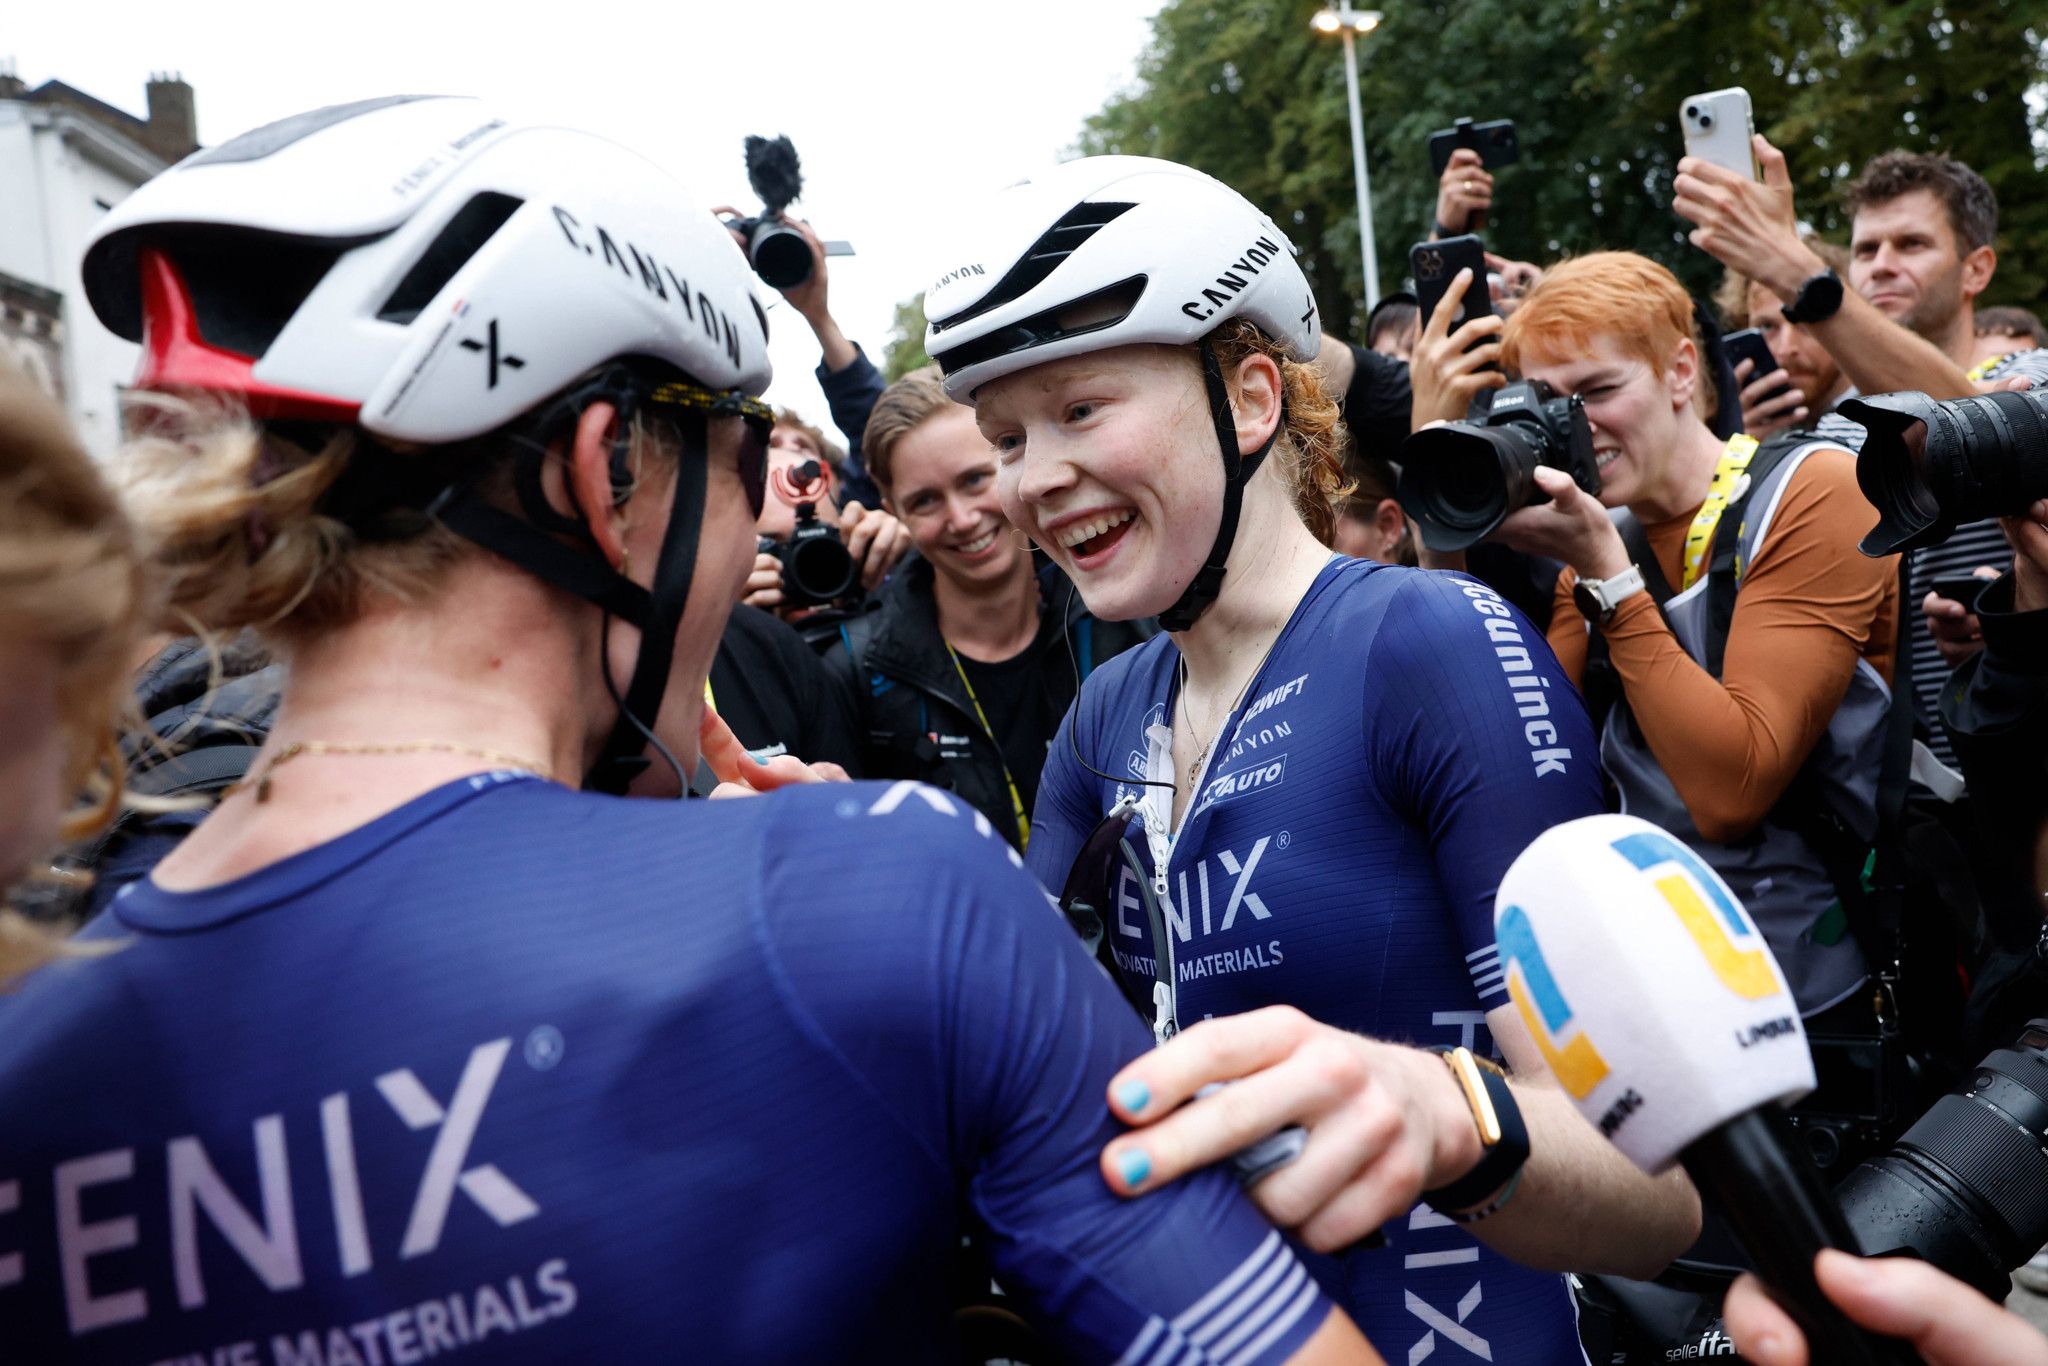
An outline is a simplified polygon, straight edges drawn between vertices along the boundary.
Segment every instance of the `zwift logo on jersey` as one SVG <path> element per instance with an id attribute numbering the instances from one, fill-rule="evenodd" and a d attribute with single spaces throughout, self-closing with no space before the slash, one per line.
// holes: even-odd
<path id="1" fill-rule="evenodd" d="M 1735 995 L 1754 1002 L 1779 992 L 1778 983 L 1760 933 L 1717 876 L 1689 848 L 1662 832 L 1642 831 L 1613 842 L 1614 849 L 1646 875 L 1662 899 L 1669 905 L 1719 980 Z"/>
<path id="2" fill-rule="evenodd" d="M 1609 1066 L 1589 1036 L 1575 1025 L 1574 1013 L 1542 953 L 1526 911 L 1518 905 L 1510 905 L 1501 912 L 1495 932 L 1506 975 L 1508 992 L 1550 1069 L 1573 1097 L 1582 1100 L 1609 1075 Z"/>

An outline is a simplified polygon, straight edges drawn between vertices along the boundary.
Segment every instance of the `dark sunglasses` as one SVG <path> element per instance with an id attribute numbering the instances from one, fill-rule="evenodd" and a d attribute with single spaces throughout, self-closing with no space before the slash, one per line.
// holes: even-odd
<path id="1" fill-rule="evenodd" d="M 661 384 L 648 397 L 647 402 L 706 413 L 715 417 L 740 417 L 744 428 L 737 458 L 738 475 L 752 516 L 758 518 L 765 503 L 769 442 L 774 423 L 774 409 L 759 400 L 735 391 L 716 392 L 684 381 Z"/>

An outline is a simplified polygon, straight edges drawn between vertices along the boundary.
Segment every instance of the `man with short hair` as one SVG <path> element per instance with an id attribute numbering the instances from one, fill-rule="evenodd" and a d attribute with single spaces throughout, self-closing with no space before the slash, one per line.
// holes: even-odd
<path id="1" fill-rule="evenodd" d="M 2033 311 L 2020 306 L 1997 306 L 1976 311 L 1974 364 L 1982 365 L 2021 351 L 2048 345 L 2048 329 Z"/>
<path id="2" fill-rule="evenodd" d="M 1779 370 L 1765 376 L 1752 373 L 1747 360 L 1736 364 L 1745 432 L 1760 440 L 1833 411 L 1845 400 L 1859 393 L 1835 360 L 1807 328 L 1785 319 L 1783 301 L 1761 283 L 1730 271 L 1715 299 L 1733 328 L 1755 328 L 1779 364 Z M 1850 256 L 1842 247 L 1815 239 L 1809 244 L 1838 275 L 1847 271 Z"/>
<path id="3" fill-rule="evenodd" d="M 1806 326 L 1863 394 L 1921 390 L 1940 400 L 2048 380 L 2048 350 L 2024 349 L 1986 367 L 1975 363 L 1974 300 L 1989 286 L 1996 267 L 1997 204 L 1990 186 L 1970 167 L 1946 155 L 1891 151 L 1874 158 L 1845 193 L 1853 218 L 1849 288 L 1797 232 L 1791 183 L 1783 154 L 1759 135 L 1754 141 L 1765 178 L 1759 182 L 1691 157 L 1681 160 L 1674 208 L 1696 224 L 1690 240 L 1731 269 L 1760 282 L 1777 297 L 1788 320 Z M 1952 767 L 1954 756 L 1939 721 L 1939 697 L 1952 666 L 1982 647 L 1981 627 L 1966 605 L 1933 593 L 1934 580 L 1953 575 L 1992 575 L 2011 565 L 2011 552 L 1993 519 L 1964 525 L 1944 544 L 1909 552 L 1909 598 L 1925 615 L 1910 639 L 1914 690 L 1935 754 Z M 1827 438 L 1860 452 L 1866 434 L 1860 424 L 1827 414 L 1814 425 Z"/>

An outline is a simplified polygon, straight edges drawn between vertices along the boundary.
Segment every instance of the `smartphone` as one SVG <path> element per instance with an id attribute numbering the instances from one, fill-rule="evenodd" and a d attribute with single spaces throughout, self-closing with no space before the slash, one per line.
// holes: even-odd
<path id="1" fill-rule="evenodd" d="M 1762 179 L 1753 146 L 1754 131 L 1751 98 L 1744 87 L 1731 88 L 1687 96 L 1680 108 L 1686 155 L 1703 159 L 1750 178 Z"/>
<path id="2" fill-rule="evenodd" d="M 1748 379 L 1739 382 L 1744 386 L 1749 382 L 1767 375 L 1781 367 L 1758 329 L 1749 328 L 1726 334 L 1722 339 L 1732 367 L 1746 358 L 1753 363 Z M 1780 386 L 1765 397 L 1764 401 L 1773 400 L 1788 392 L 1792 387 L 1788 384 Z"/>
<path id="3" fill-rule="evenodd" d="M 1994 580 L 1968 575 L 1935 577 L 1930 584 L 1933 591 L 1941 597 L 1960 603 L 1967 609 L 1974 613 L 1977 596 Z"/>
<path id="4" fill-rule="evenodd" d="M 1483 166 L 1489 169 L 1515 162 L 1520 158 L 1515 126 L 1512 120 L 1495 120 L 1479 124 L 1468 117 L 1455 120 L 1453 127 L 1432 133 L 1428 141 L 1434 177 L 1440 178 L 1453 152 L 1463 146 L 1479 152 Z"/>
<path id="5" fill-rule="evenodd" d="M 1483 245 L 1476 235 L 1467 234 L 1438 240 L 1417 243 L 1411 248 L 1410 259 L 1422 325 L 1426 324 L 1448 291 L 1451 281 L 1461 269 L 1470 269 L 1473 276 L 1450 327 L 1451 332 L 1471 319 L 1488 315 L 1492 310 Z"/>

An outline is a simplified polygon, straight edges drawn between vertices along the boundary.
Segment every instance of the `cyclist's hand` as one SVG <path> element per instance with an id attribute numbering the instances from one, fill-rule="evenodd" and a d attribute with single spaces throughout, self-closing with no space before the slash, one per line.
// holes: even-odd
<path id="1" fill-rule="evenodd" d="M 1819 1253 L 1815 1270 L 1822 1291 L 1853 1322 L 1874 1332 L 1907 1340 L 1930 1366 L 2048 1366 L 2048 1340 L 2021 1319 L 1928 1264 L 1909 1258 L 1864 1259 L 1831 1250 Z M 1727 1329 L 1742 1357 L 1761 1366 L 1807 1366 L 1810 1353 L 1799 1329 L 1752 1275 L 1744 1274 L 1730 1290 L 1724 1309 Z"/>
<path id="2" fill-rule="evenodd" d="M 1099 1161 L 1105 1181 L 1121 1195 L 1140 1194 L 1227 1157 L 1293 1123 L 1305 1127 L 1309 1138 L 1300 1156 L 1254 1185 L 1251 1196 L 1266 1215 L 1319 1252 L 1346 1248 L 1412 1207 L 1423 1190 L 1462 1176 L 1480 1156 L 1469 1108 L 1442 1059 L 1412 1048 L 1382 1043 L 1320 1024 L 1292 1007 L 1276 1006 L 1197 1023 L 1165 1045 L 1134 1060 L 1114 1077 L 1107 1093 L 1116 1116 L 1138 1129 L 1107 1144 Z M 1191 1099 L 1210 1082 L 1230 1082 L 1202 1099 Z"/>
<path id="3" fill-rule="evenodd" d="M 746 749 L 709 703 L 704 704 L 700 728 L 700 750 L 705 761 L 720 782 L 711 797 L 722 798 L 758 795 L 784 786 L 831 781 L 850 781 L 839 764 L 824 763 L 813 765 L 787 754 L 762 759 Z"/>

